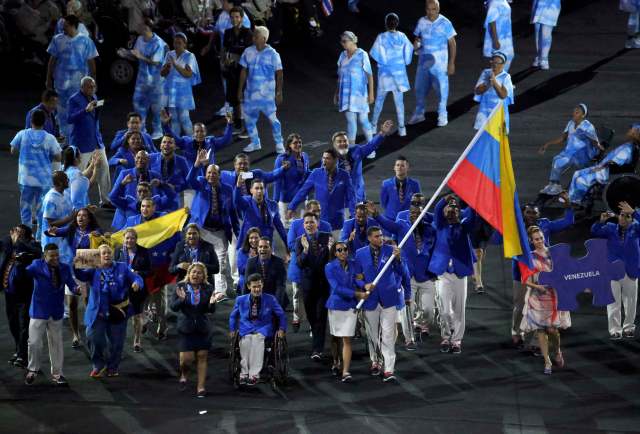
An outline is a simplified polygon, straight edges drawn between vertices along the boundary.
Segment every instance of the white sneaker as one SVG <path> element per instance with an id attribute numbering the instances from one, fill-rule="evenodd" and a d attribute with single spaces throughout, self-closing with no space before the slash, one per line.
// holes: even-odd
<path id="1" fill-rule="evenodd" d="M 374 151 L 370 153 L 367 157 L 369 159 L 374 159 L 376 156 L 376 151 Z"/>
<path id="2" fill-rule="evenodd" d="M 243 152 L 248 153 L 260 150 L 261 149 L 261 145 L 260 144 L 256 144 L 250 143 L 250 144 L 243 148 Z"/>
<path id="3" fill-rule="evenodd" d="M 283 143 L 282 145 L 281 143 L 276 145 L 276 153 L 279 154 L 283 154 L 285 153 L 285 149 Z"/>
<path id="4" fill-rule="evenodd" d="M 442 114 L 438 116 L 437 126 L 439 127 L 443 127 L 447 125 L 448 123 L 448 118 L 447 114 Z"/>
<path id="5" fill-rule="evenodd" d="M 540 66 L 539 58 L 537 57 L 536 56 L 531 66 L 535 68 L 536 68 Z"/>
<path id="6" fill-rule="evenodd" d="M 401 137 L 403 137 L 407 135 L 406 131 L 406 127 L 398 127 L 398 135 Z"/>
<path id="7" fill-rule="evenodd" d="M 229 112 L 233 113 L 233 109 L 228 103 L 224 103 L 226 104 L 220 108 L 216 113 L 217 116 L 225 116 L 227 112 Z"/>
<path id="8" fill-rule="evenodd" d="M 426 119 L 425 118 L 424 114 L 420 114 L 414 113 L 410 120 L 408 121 L 408 125 L 414 125 L 422 122 Z"/>
<path id="9" fill-rule="evenodd" d="M 549 64 L 548 60 L 542 60 L 539 62 L 539 66 L 541 70 L 549 70 Z"/>
<path id="10" fill-rule="evenodd" d="M 548 185 L 543 188 L 540 192 L 543 194 L 551 195 L 554 196 L 559 194 L 563 191 L 562 187 L 559 183 L 551 182 Z"/>
<path id="11" fill-rule="evenodd" d="M 640 37 L 629 37 L 625 43 L 625 48 L 631 49 L 635 49 L 640 48 Z"/>

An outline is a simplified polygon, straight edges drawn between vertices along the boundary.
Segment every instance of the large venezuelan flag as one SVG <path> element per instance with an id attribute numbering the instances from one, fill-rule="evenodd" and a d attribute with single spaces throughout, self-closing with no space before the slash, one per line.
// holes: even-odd
<path id="1" fill-rule="evenodd" d="M 534 272 L 528 239 L 521 213 L 516 187 L 508 139 L 505 127 L 505 114 L 503 104 L 499 104 L 494 110 L 483 127 L 474 138 L 465 157 L 457 167 L 448 181 L 448 186 L 486 221 L 502 235 L 505 257 L 513 258 L 518 261 L 523 281 Z"/>

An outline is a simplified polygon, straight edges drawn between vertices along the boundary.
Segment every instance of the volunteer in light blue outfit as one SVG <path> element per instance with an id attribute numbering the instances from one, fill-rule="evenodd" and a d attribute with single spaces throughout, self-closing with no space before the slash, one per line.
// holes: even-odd
<path id="1" fill-rule="evenodd" d="M 280 122 L 277 117 L 276 106 L 282 104 L 283 94 L 283 68 L 279 53 L 267 43 L 269 36 L 269 30 L 263 26 L 256 26 L 253 33 L 253 45 L 245 49 L 240 59 L 239 63 L 242 68 L 240 75 L 238 91 L 238 99 L 241 103 L 246 127 L 251 141 L 242 151 L 250 153 L 261 149 L 261 143 L 257 128 L 257 122 L 261 112 L 267 118 L 271 125 L 277 154 L 281 154 L 285 152 Z"/>
<path id="2" fill-rule="evenodd" d="M 484 37 L 483 54 L 485 58 L 492 58 L 495 51 L 501 51 L 506 57 L 504 69 L 507 73 L 514 57 L 514 50 L 512 36 L 511 9 L 508 0 L 488 0 L 486 18 L 484 24 L 485 33 Z"/>
<path id="3" fill-rule="evenodd" d="M 50 243 L 57 244 L 59 251 L 60 261 L 67 264 L 71 264 L 73 257 L 73 253 L 69 244 L 66 239 L 62 238 L 50 237 L 46 233 L 51 226 L 61 227 L 71 222 L 74 217 L 73 206 L 70 200 L 69 194 L 64 191 L 69 187 L 69 181 L 67 175 L 61 171 L 57 171 L 52 174 L 53 186 L 45 195 L 43 201 L 43 211 L 42 226 L 40 230 L 41 243 L 43 246 Z"/>
<path id="4" fill-rule="evenodd" d="M 98 52 L 92 40 L 87 36 L 78 33 L 79 19 L 75 16 L 71 15 L 64 18 L 64 33 L 54 36 L 47 50 L 51 56 L 48 64 L 46 84 L 49 89 L 55 89 L 59 96 L 58 117 L 61 132 L 68 138 L 70 134 L 70 127 L 67 120 L 67 104 L 70 97 L 80 89 L 81 79 L 87 75 L 96 76 L 95 58 L 98 57 Z"/>
<path id="5" fill-rule="evenodd" d="M 90 187 L 97 173 L 96 169 L 96 165 L 101 163 L 98 156 L 94 155 L 89 164 L 84 170 L 80 170 L 79 166 L 81 166 L 80 151 L 74 146 L 68 146 L 63 153 L 63 169 L 69 180 L 69 185 L 68 194 L 75 211 L 90 205 L 89 193 Z"/>
<path id="6" fill-rule="evenodd" d="M 179 32 L 174 35 L 173 45 L 175 49 L 167 53 L 160 74 L 165 80 L 164 92 L 165 98 L 164 106 L 168 107 L 172 120 L 171 128 L 174 133 L 190 135 L 194 132 L 189 112 L 195 109 L 192 87 L 198 85 L 201 81 L 199 67 L 195 55 L 187 50 L 187 36 L 183 33 Z"/>
<path id="7" fill-rule="evenodd" d="M 534 0 L 532 7 L 531 23 L 534 24 L 536 49 L 536 56 L 532 65 L 534 67 L 538 67 L 543 70 L 549 70 L 549 62 L 548 58 L 552 42 L 552 32 L 557 23 L 561 8 L 561 0 Z"/>
<path id="8" fill-rule="evenodd" d="M 640 48 L 640 0 L 620 0 L 619 6 L 620 10 L 629 14 L 627 25 L 627 39 L 625 43 L 625 48 Z"/>
<path id="9" fill-rule="evenodd" d="M 456 32 L 451 22 L 444 16 L 440 14 L 440 6 L 438 0 L 427 0 L 426 5 L 426 16 L 420 18 L 414 31 L 414 49 L 419 55 L 415 81 L 416 107 L 412 117 L 409 121 L 409 126 L 425 121 L 425 101 L 429 92 L 433 87 L 439 100 L 438 107 L 438 118 L 437 125 L 441 127 L 448 124 L 447 104 L 449 91 L 449 76 L 455 74 L 455 64 L 457 48 L 455 38 Z"/>
<path id="10" fill-rule="evenodd" d="M 347 134 L 350 144 L 355 143 L 358 123 L 359 122 L 367 142 L 372 141 L 373 129 L 368 117 L 369 107 L 374 101 L 374 87 L 372 70 L 368 54 L 357 46 L 358 38 L 352 31 L 345 31 L 341 36 L 340 43 L 344 49 L 341 53 L 338 62 L 338 80 L 334 100 L 338 107 L 339 112 L 344 112 L 347 122 Z"/>
<path id="11" fill-rule="evenodd" d="M 84 318 L 92 365 L 90 377 L 97 378 L 104 376 L 114 377 L 119 375 L 119 369 L 126 332 L 128 315 L 131 308 L 129 301 L 129 292 L 143 290 L 144 283 L 142 278 L 130 269 L 127 263 L 113 261 L 113 249 L 107 245 L 101 245 L 99 249 L 100 255 L 100 267 L 89 269 L 74 269 L 77 279 L 90 284 L 89 296 Z"/>
<path id="12" fill-rule="evenodd" d="M 567 124 L 562 136 L 541 146 L 539 153 L 543 155 L 548 147 L 554 145 L 565 145 L 564 150 L 553 158 L 552 167 L 549 178 L 549 184 L 542 189 L 540 193 L 551 195 L 557 195 L 563 190 L 560 181 L 561 175 L 572 166 L 581 169 L 589 165 L 594 158 L 604 149 L 599 142 L 595 127 L 586 119 L 588 112 L 587 106 L 582 103 L 576 106 L 573 111 L 572 118 Z"/>
<path id="13" fill-rule="evenodd" d="M 633 339 L 635 335 L 635 323 L 638 287 L 640 248 L 638 242 L 640 238 L 640 213 L 632 208 L 627 202 L 620 202 L 617 223 L 606 222 L 616 214 L 608 212 L 602 213 L 599 221 L 593 224 L 591 230 L 591 236 L 607 239 L 608 260 L 612 262 L 620 259 L 625 265 L 625 276 L 619 280 L 611 280 L 611 291 L 615 301 L 607 306 L 608 328 L 611 340 L 618 340 L 622 338 Z M 624 308 L 625 315 L 624 322 L 622 319 L 622 308 Z"/>
<path id="14" fill-rule="evenodd" d="M 386 218 L 393 220 L 397 218 L 399 212 L 409 209 L 412 204 L 412 196 L 417 193 L 421 193 L 421 187 L 418 179 L 409 178 L 409 162 L 404 156 L 400 155 L 396 157 L 394 165 L 395 176 L 387 179 L 382 182 L 380 194 L 380 204 L 384 211 L 383 213 Z"/>
<path id="15" fill-rule="evenodd" d="M 151 111 L 151 136 L 154 140 L 160 138 L 162 134 L 160 116 L 164 94 L 164 80 L 160 73 L 168 48 L 167 44 L 156 34 L 152 30 L 154 22 L 149 18 L 145 18 L 137 31 L 139 35 L 132 50 L 126 52 L 126 56 L 138 60 L 138 71 L 133 98 L 133 106 L 135 111 L 140 114 L 143 128 L 145 131 L 147 112 Z"/>
<path id="16" fill-rule="evenodd" d="M 310 172 L 308 155 L 302 151 L 302 137 L 296 133 L 292 133 L 287 138 L 285 148 L 285 153 L 278 155 L 275 161 L 274 169 L 280 169 L 285 161 L 289 163 L 289 169 L 286 170 L 284 176 L 278 179 L 274 185 L 274 200 L 278 201 L 278 206 L 281 219 L 285 228 L 290 228 L 291 220 L 287 218 L 287 208 L 289 203 L 293 198 L 298 190 L 303 184 Z"/>
<path id="17" fill-rule="evenodd" d="M 19 154 L 18 175 L 18 184 L 20 192 L 20 216 L 22 224 L 32 228 L 32 219 L 36 216 L 38 228 L 42 227 L 42 205 L 45 194 L 51 187 L 52 164 L 61 160 L 61 149 L 55 137 L 43 130 L 46 118 L 44 111 L 37 110 L 32 113 L 30 128 L 18 132 L 11 142 L 11 154 Z"/>
<path id="18" fill-rule="evenodd" d="M 362 172 L 362 161 L 367 155 L 370 158 L 375 155 L 378 148 L 383 142 L 385 137 L 390 134 L 394 123 L 388 120 L 383 123 L 379 133 L 373 136 L 368 142 L 357 145 L 350 144 L 348 136 L 344 131 L 339 131 L 333 134 L 331 141 L 334 148 L 338 156 L 337 167 L 346 171 L 350 176 L 356 196 L 356 202 L 361 202 L 365 200 L 366 196 L 365 184 Z"/>
<path id="19" fill-rule="evenodd" d="M 639 157 L 640 149 L 640 123 L 635 123 L 626 134 L 629 141 L 617 147 L 611 151 L 599 162 L 594 166 L 578 170 L 574 173 L 568 192 L 572 203 L 581 204 L 584 198 L 593 185 L 598 184 L 604 185 L 608 183 L 611 174 L 624 173 L 633 173 Z"/>
<path id="20" fill-rule="evenodd" d="M 334 244 L 330 250 L 332 260 L 325 265 L 325 273 L 330 289 L 330 294 L 325 306 L 328 310 L 328 317 L 330 333 L 333 337 L 331 346 L 336 376 L 338 375 L 341 360 L 342 364 L 341 381 L 346 383 L 351 381 L 350 367 L 352 354 L 351 339 L 355 334 L 357 315 L 355 310 L 358 300 L 365 298 L 365 293 L 361 291 L 356 291 L 355 282 L 355 262 L 349 258 L 349 249 L 346 243 L 339 241 Z M 337 353 L 342 342 L 342 354 Z"/>
<path id="21" fill-rule="evenodd" d="M 404 119 L 405 115 L 404 110 L 403 93 L 410 89 L 406 68 L 411 63 L 413 52 L 413 46 L 405 34 L 397 30 L 400 20 L 394 12 L 385 17 L 386 32 L 378 35 L 370 51 L 370 55 L 378 65 L 378 79 L 377 92 L 371 124 L 376 129 L 387 93 L 392 92 L 397 114 L 399 136 L 406 136 L 406 131 Z"/>
<path id="22" fill-rule="evenodd" d="M 511 76 L 504 69 L 505 63 L 507 58 L 505 54 L 501 52 L 494 52 L 490 62 L 490 68 L 484 69 L 481 74 L 474 88 L 474 101 L 479 102 L 479 106 L 474 125 L 475 130 L 481 129 L 498 103 L 503 102 L 504 107 L 506 128 L 508 134 L 510 125 L 508 106 L 514 104 L 514 87 L 511 80 Z"/>

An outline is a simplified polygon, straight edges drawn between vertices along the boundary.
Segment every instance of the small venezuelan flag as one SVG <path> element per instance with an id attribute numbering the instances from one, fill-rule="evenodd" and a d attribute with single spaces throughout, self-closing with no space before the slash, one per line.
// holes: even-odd
<path id="1" fill-rule="evenodd" d="M 501 102 L 494 110 L 483 127 L 473 139 L 468 153 L 453 173 L 448 182 L 448 186 L 486 221 L 502 235 L 504 246 L 504 256 L 517 260 L 523 281 L 527 279 L 534 271 L 528 239 L 520 209 L 511 158 L 508 137 L 506 132 L 504 107 Z"/>

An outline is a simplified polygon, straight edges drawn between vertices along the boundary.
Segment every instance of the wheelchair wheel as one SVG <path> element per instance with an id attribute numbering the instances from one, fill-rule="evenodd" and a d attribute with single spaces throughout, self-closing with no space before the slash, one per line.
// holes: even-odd
<path id="1" fill-rule="evenodd" d="M 240 339 L 239 332 L 236 331 L 230 339 L 229 360 L 229 378 L 235 389 L 239 388 L 239 384 L 241 367 L 241 360 L 239 342 Z"/>
<path id="2" fill-rule="evenodd" d="M 273 349 L 273 375 L 272 380 L 277 385 L 282 385 L 286 384 L 288 377 L 288 371 L 289 359 L 287 342 L 285 337 L 275 337 Z"/>

